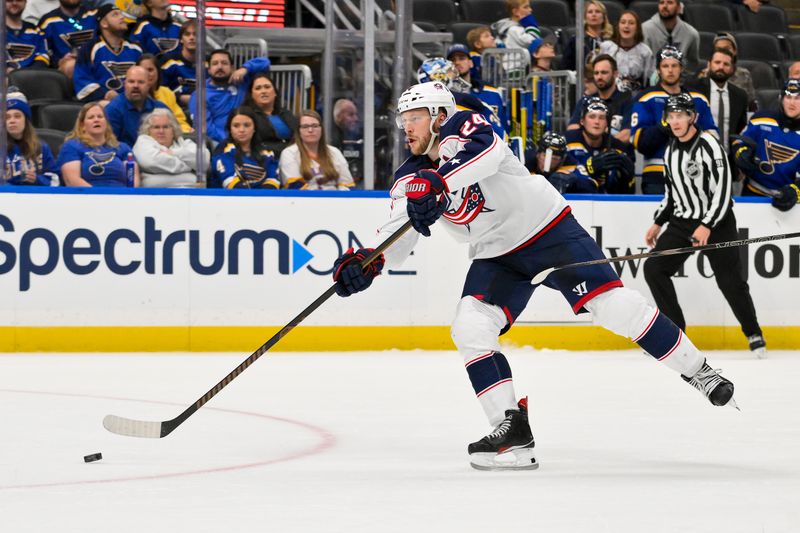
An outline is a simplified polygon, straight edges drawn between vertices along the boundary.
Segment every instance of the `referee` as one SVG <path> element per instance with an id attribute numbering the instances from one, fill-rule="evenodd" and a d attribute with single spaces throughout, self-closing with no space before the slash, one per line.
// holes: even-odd
<path id="1" fill-rule="evenodd" d="M 664 155 L 666 186 L 665 195 L 655 215 L 654 223 L 648 230 L 645 237 L 646 243 L 655 251 L 683 247 L 690 243 L 695 246 L 738 239 L 731 194 L 732 176 L 730 164 L 721 144 L 709 131 L 700 131 L 695 124 L 697 115 L 693 98 L 685 92 L 669 96 L 664 111 L 663 121 L 668 123 L 672 137 Z M 717 283 L 748 339 L 750 349 L 760 358 L 765 355 L 765 343 L 758 322 L 747 282 L 743 278 L 739 250 L 732 247 L 705 252 L 714 274 Z M 686 253 L 649 258 L 644 265 L 644 276 L 658 307 L 681 329 L 685 331 L 685 319 L 671 278 L 688 258 Z M 667 229 L 659 236 L 663 225 L 668 222 Z"/>

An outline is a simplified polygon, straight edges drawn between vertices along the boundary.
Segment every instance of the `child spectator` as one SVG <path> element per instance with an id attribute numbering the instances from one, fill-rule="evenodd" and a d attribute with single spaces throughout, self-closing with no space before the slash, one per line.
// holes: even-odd
<path id="1" fill-rule="evenodd" d="M 211 173 L 208 188 L 228 188 L 277 189 L 281 187 L 278 177 L 278 165 L 272 152 L 257 143 L 255 139 L 256 116 L 254 111 L 248 107 L 242 106 L 231 112 L 225 127 L 229 134 L 224 143 L 221 143 L 211 161 Z"/>
<path id="2" fill-rule="evenodd" d="M 124 93 L 113 99 L 107 106 L 105 110 L 110 124 L 117 139 L 132 146 L 135 142 L 143 115 L 148 114 L 158 107 L 167 108 L 165 104 L 152 98 L 149 94 L 150 87 L 145 69 L 139 66 L 133 66 L 126 73 Z"/>
<path id="3" fill-rule="evenodd" d="M 157 108 L 143 118 L 137 139 L 133 151 L 141 171 L 141 187 L 193 187 L 197 185 L 197 145 L 190 139 L 184 138 L 179 125 L 169 109 Z M 208 151 L 203 147 L 206 165 L 209 158 Z"/>
<path id="4" fill-rule="evenodd" d="M 58 186 L 59 182 L 58 170 L 55 159 L 48 145 L 39 139 L 31 122 L 31 111 L 24 94 L 17 92 L 9 92 L 7 96 L 6 113 L 7 151 L 5 165 L 5 182 L 12 185 L 25 185 Z"/>
<path id="5" fill-rule="evenodd" d="M 491 28 L 506 48 L 519 48 L 526 49 L 532 52 L 534 46 L 538 46 L 541 36 L 538 24 L 532 13 L 532 9 L 529 0 L 505 0 L 509 16 L 494 23 Z"/>
<path id="6" fill-rule="evenodd" d="M 69 78 L 72 79 L 77 52 L 81 46 L 95 40 L 96 20 L 94 10 L 88 11 L 81 5 L 81 0 L 59 0 L 59 7 L 43 15 L 38 24 L 39 30 L 43 34 L 54 65 Z"/>
<path id="7" fill-rule="evenodd" d="M 287 147 L 280 156 L 280 173 L 284 187 L 292 189 L 321 190 L 351 190 L 355 185 L 344 156 L 337 148 L 326 143 L 320 115 L 314 111 L 306 110 L 300 114 L 299 126 L 295 134 L 295 143 Z"/>
<path id="8" fill-rule="evenodd" d="M 43 36 L 35 25 L 22 20 L 22 14 L 26 6 L 26 0 L 4 0 L 6 3 L 5 30 L 7 66 L 7 71 L 34 67 L 45 68 L 49 66 L 50 59 Z"/>
<path id="9" fill-rule="evenodd" d="M 143 51 L 159 57 L 178 48 L 181 28 L 180 23 L 174 21 L 169 11 L 171 0 L 142 0 L 149 13 L 139 19 L 130 37 L 131 41 L 139 44 Z"/>
<path id="10" fill-rule="evenodd" d="M 467 33 L 466 40 L 470 50 L 469 55 L 473 62 L 472 75 L 478 78 L 482 78 L 481 73 L 481 56 L 484 50 L 498 47 L 497 43 L 493 35 L 489 26 L 481 26 L 472 29 Z"/>
<path id="11" fill-rule="evenodd" d="M 539 45 L 534 48 L 532 55 L 531 71 L 538 72 L 545 72 L 553 70 L 552 63 L 556 56 L 554 44 L 546 41 L 540 41 Z"/>
<path id="12" fill-rule="evenodd" d="M 130 146 L 117 140 L 109 125 L 103 106 L 100 102 L 90 102 L 81 108 L 73 130 L 68 134 L 59 154 L 58 165 L 65 185 L 81 187 L 127 187 L 129 178 L 127 166 L 129 161 L 133 162 L 133 178 L 134 186 L 139 186 L 139 171 L 134 159 Z"/>
<path id="13" fill-rule="evenodd" d="M 174 92 L 180 105 L 184 107 L 188 106 L 191 95 L 195 91 L 196 81 L 195 56 L 197 45 L 196 32 L 197 24 L 194 18 L 182 24 L 179 36 L 180 44 L 179 49 L 165 55 L 161 68 L 163 75 L 163 84 Z"/>
<path id="14" fill-rule="evenodd" d="M 162 72 L 158 67 L 156 57 L 148 53 L 144 53 L 137 62 L 137 65 L 143 68 L 146 73 L 146 77 L 149 89 L 148 93 L 150 97 L 164 104 L 171 111 L 178 123 L 183 133 L 189 133 L 193 131 L 192 127 L 189 123 L 183 109 L 179 106 L 175 95 L 169 88 L 162 86 L 161 81 Z"/>
<path id="15" fill-rule="evenodd" d="M 277 159 L 280 155 L 281 151 L 292 142 L 293 134 L 297 126 L 297 119 L 289 109 L 282 107 L 277 87 L 267 73 L 261 72 L 253 75 L 244 103 L 254 111 L 256 116 L 256 138 L 257 142 L 273 152 Z"/>
<path id="16" fill-rule="evenodd" d="M 136 44 L 128 42 L 125 38 L 128 29 L 123 13 L 113 5 L 105 4 L 95 11 L 99 37 L 94 43 L 87 44 L 81 48 L 76 61 L 73 79 L 75 91 L 78 99 L 84 101 L 111 100 L 120 94 L 123 87 L 126 73 L 142 54 L 141 48 Z"/>

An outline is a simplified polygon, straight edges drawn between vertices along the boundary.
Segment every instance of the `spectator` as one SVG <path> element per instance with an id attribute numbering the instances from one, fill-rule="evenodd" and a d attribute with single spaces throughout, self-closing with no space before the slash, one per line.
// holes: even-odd
<path id="1" fill-rule="evenodd" d="M 751 12 L 755 14 L 759 12 L 761 5 L 770 1 L 768 0 L 727 0 L 730 4 L 735 5 L 742 5 L 746 8 Z"/>
<path id="2" fill-rule="evenodd" d="M 566 138 L 561 134 L 554 132 L 546 132 L 540 139 L 536 148 L 526 151 L 525 158 L 525 164 L 530 173 L 542 175 L 558 190 L 563 193 L 577 183 L 581 179 L 572 172 L 565 171 L 564 167 L 576 168 L 576 161 L 568 155 Z"/>
<path id="3" fill-rule="evenodd" d="M 608 19 L 607 10 L 604 4 L 598 0 L 587 0 L 585 3 L 584 14 L 584 29 L 585 33 L 584 42 L 584 62 L 588 64 L 592 61 L 594 53 L 595 55 L 601 42 L 612 37 L 613 33 L 613 28 Z M 569 70 L 576 70 L 576 38 L 572 37 L 568 43 L 563 53 L 563 57 L 561 63 L 561 68 Z"/>
<path id="4" fill-rule="evenodd" d="M 348 168 L 348 164 L 340 150 L 326 143 L 320 115 L 314 111 L 306 110 L 300 114 L 298 129 L 295 134 L 295 142 L 284 150 L 280 157 L 280 173 L 284 187 L 292 189 L 319 190 L 351 190 L 355 184 Z"/>
<path id="5" fill-rule="evenodd" d="M 698 31 L 679 17 L 681 2 L 677 0 L 659 0 L 657 13 L 642 24 L 645 44 L 654 52 L 660 50 L 666 45 L 674 46 L 680 50 L 689 68 L 695 68 L 699 63 L 699 46 L 700 40 Z"/>
<path id="6" fill-rule="evenodd" d="M 35 25 L 22 19 L 22 14 L 26 6 L 26 0 L 4 0 L 6 4 L 6 13 L 5 17 L 7 72 L 19 69 L 25 69 L 34 67 L 45 68 L 49 66 L 50 59 L 44 38 Z"/>
<path id="7" fill-rule="evenodd" d="M 132 162 L 133 181 L 135 186 L 139 186 L 139 170 L 130 147 L 126 144 L 118 141 L 109 125 L 103 106 L 100 102 L 89 102 L 81 108 L 73 130 L 68 134 L 59 154 L 58 163 L 65 186 L 88 187 L 128 187 L 129 174 L 128 163 Z"/>
<path id="8" fill-rule="evenodd" d="M 164 84 L 173 91 L 182 107 L 188 106 L 191 95 L 195 89 L 196 81 L 195 56 L 197 45 L 196 33 L 197 25 L 195 18 L 182 24 L 179 35 L 180 47 L 165 56 L 165 60 L 161 67 Z"/>
<path id="9" fill-rule="evenodd" d="M 495 87 L 486 84 L 478 77 L 472 75 L 473 63 L 466 45 L 460 44 L 454 44 L 447 49 L 447 60 L 453 64 L 462 83 L 456 84 L 452 83 L 448 85 L 452 92 L 466 92 L 471 94 L 490 108 L 499 121 L 501 128 L 498 134 L 503 138 L 505 130 L 502 126 L 508 120 L 501 90 Z"/>
<path id="10" fill-rule="evenodd" d="M 729 80 L 730 83 L 744 90 L 748 97 L 749 109 L 753 111 L 757 108 L 756 99 L 756 92 L 750 71 L 747 68 L 737 65 L 737 42 L 732 34 L 725 32 L 718 32 L 713 41 L 713 49 L 717 49 L 721 48 L 729 50 L 733 54 L 734 60 L 734 74 Z M 705 78 L 708 74 L 708 68 L 706 67 L 698 73 L 698 78 Z"/>
<path id="11" fill-rule="evenodd" d="M 246 95 L 245 88 L 249 85 L 252 75 L 258 72 L 268 72 L 270 64 L 269 59 L 265 57 L 255 58 L 246 62 L 243 67 L 234 71 L 232 57 L 228 51 L 221 49 L 210 52 L 208 62 L 208 78 L 206 82 L 206 109 L 205 118 L 207 135 L 217 143 L 227 139 L 226 126 L 230 113 L 241 105 Z M 197 124 L 197 109 L 196 94 L 193 93 L 189 103 L 193 123 Z"/>
<path id="12" fill-rule="evenodd" d="M 95 37 L 96 23 L 95 12 L 86 10 L 81 4 L 81 0 L 59 0 L 59 7 L 45 14 L 38 23 L 39 30 L 44 36 L 47 47 L 50 51 L 52 63 L 71 80 L 72 78 L 78 49 L 85 44 L 94 41 Z"/>
<path id="13" fill-rule="evenodd" d="M 505 0 L 509 16 L 494 23 L 491 27 L 501 43 L 507 48 L 517 48 L 526 49 L 532 52 L 532 47 L 541 40 L 541 33 L 537 22 L 532 12 L 530 0 Z"/>
<path id="14" fill-rule="evenodd" d="M 665 188 L 663 155 L 670 138 L 669 125 L 663 120 L 665 103 L 669 95 L 687 92 L 680 84 L 681 75 L 683 71 L 683 56 L 678 48 L 671 46 L 666 46 L 656 54 L 656 70 L 660 79 L 659 84 L 641 92 L 633 106 L 630 123 L 634 147 L 644 156 L 644 167 L 642 177 L 642 193 L 647 194 L 664 194 Z M 696 110 L 698 128 L 702 130 L 717 130 L 706 99 L 701 93 L 691 92 Z"/>
<path id="15" fill-rule="evenodd" d="M 179 35 L 181 31 L 181 24 L 173 20 L 169 10 L 171 0 L 143 0 L 144 6 L 148 9 L 149 13 L 139 19 L 130 37 L 131 41 L 137 43 L 145 53 L 149 53 L 159 58 L 163 55 L 176 50 L 179 44 Z"/>
<path id="16" fill-rule="evenodd" d="M 592 97 L 584 102 L 581 112 L 579 129 L 566 132 L 568 154 L 577 162 L 576 168 L 564 167 L 563 171 L 573 171 L 578 177 L 583 178 L 583 182 L 575 185 L 575 190 L 565 190 L 560 192 L 581 192 L 630 194 L 634 192 L 635 187 L 634 163 L 635 155 L 630 144 L 620 141 L 609 134 L 610 109 L 600 97 Z"/>
<path id="17" fill-rule="evenodd" d="M 278 165 L 272 152 L 260 145 L 256 144 L 255 133 L 256 116 L 254 111 L 248 107 L 243 106 L 231 111 L 225 130 L 230 132 L 224 143 L 220 144 L 211 162 L 211 174 L 208 186 L 212 188 L 224 188 L 277 189 L 281 187 L 278 177 Z"/>
<path id="18" fill-rule="evenodd" d="M 297 119 L 290 110 L 281 106 L 280 97 L 274 83 L 268 74 L 261 72 L 253 75 L 243 104 L 254 110 L 256 114 L 256 142 L 273 151 L 276 158 L 279 158 L 281 151 L 291 143 L 293 137 L 293 133 L 297 126 Z"/>
<path id="19" fill-rule="evenodd" d="M 4 182 L 15 185 L 59 186 L 58 170 L 55 159 L 48 145 L 39 139 L 31 122 L 31 111 L 26 98 L 22 93 L 9 91 L 6 102 L 6 118 L 7 150 L 4 173 Z"/>
<path id="20" fill-rule="evenodd" d="M 588 101 L 592 98 L 598 97 L 603 100 L 610 112 L 610 129 L 612 136 L 625 143 L 629 142 L 630 136 L 630 109 L 632 105 L 631 92 L 620 90 L 617 83 L 618 75 L 617 63 L 612 56 L 603 54 L 596 57 L 591 65 L 592 81 L 595 91 L 584 96 L 578 103 L 571 117 L 567 130 L 579 129 L 583 111 Z"/>
<path id="21" fill-rule="evenodd" d="M 779 109 L 760 111 L 752 116 L 741 138 L 734 140 L 732 147 L 736 165 L 747 177 L 743 193 L 747 195 L 773 196 L 772 205 L 782 211 L 787 211 L 800 202 L 800 134 L 800 79 L 794 78 L 786 80 L 781 96 Z"/>
<path id="22" fill-rule="evenodd" d="M 23 20 L 35 25 L 37 25 L 41 19 L 43 15 L 57 8 L 59 4 L 59 0 L 31 0 L 26 7 L 23 14 Z"/>
<path id="23" fill-rule="evenodd" d="M 99 36 L 96 41 L 81 47 L 76 60 L 73 78 L 74 87 L 78 99 L 84 101 L 111 100 L 118 96 L 124 85 L 125 75 L 128 70 L 142 54 L 141 47 L 124 39 L 128 28 L 123 14 L 116 6 L 105 4 L 96 10 L 96 19 Z"/>
<path id="24" fill-rule="evenodd" d="M 654 72 L 654 56 L 650 48 L 645 44 L 641 23 L 638 16 L 634 11 L 627 10 L 622 13 L 613 33 L 612 38 L 601 43 L 598 50 L 602 54 L 606 54 L 614 58 L 618 67 L 617 87 L 622 91 L 626 91 L 632 94 L 648 85 L 650 79 Z"/>
<path id="25" fill-rule="evenodd" d="M 708 77 L 698 80 L 696 87 L 697 91 L 704 95 L 709 102 L 712 115 L 720 133 L 720 141 L 727 154 L 730 148 L 729 139 L 734 135 L 738 135 L 745 128 L 747 121 L 748 100 L 746 92 L 729 82 L 735 68 L 735 56 L 729 50 L 722 48 L 714 50 L 708 62 Z"/>
<path id="26" fill-rule="evenodd" d="M 134 145 L 143 115 L 150 113 L 157 107 L 167 108 L 167 106 L 149 95 L 150 84 L 149 84 L 146 70 L 140 66 L 133 66 L 127 71 L 124 88 L 124 93 L 117 96 L 106 107 L 107 118 L 117 139 L 129 145 Z"/>
<path id="27" fill-rule="evenodd" d="M 133 152 L 140 167 L 142 187 L 193 187 L 197 185 L 197 146 L 192 140 L 183 137 L 180 126 L 169 109 L 157 108 L 142 118 L 142 122 Z M 206 166 L 209 159 L 208 151 L 203 147 Z"/>
<path id="28" fill-rule="evenodd" d="M 553 70 L 553 66 L 552 63 L 556 56 L 555 47 L 553 43 L 541 41 L 539 46 L 534 46 L 534 50 L 532 54 L 532 58 L 531 71 L 536 72 L 547 72 Z"/>
<path id="29" fill-rule="evenodd" d="M 333 112 L 334 126 L 331 132 L 331 144 L 342 150 L 345 141 L 354 141 L 360 139 L 360 119 L 357 108 L 354 102 L 348 99 L 338 99 L 334 104 Z"/>
<path id="30" fill-rule="evenodd" d="M 470 30 L 465 37 L 470 50 L 469 55 L 473 62 L 472 75 L 481 78 L 481 58 L 484 50 L 498 47 L 494 37 L 489 26 L 480 26 Z"/>
<path id="31" fill-rule="evenodd" d="M 178 123 L 183 133 L 189 133 L 194 130 L 189 123 L 183 110 L 178 104 L 174 93 L 168 88 L 161 85 L 161 71 L 158 67 L 156 57 L 148 53 L 144 53 L 137 61 L 137 65 L 143 68 L 146 72 L 148 87 L 148 93 L 150 97 L 164 104 L 171 111 Z"/>
<path id="32" fill-rule="evenodd" d="M 796 61 L 789 65 L 788 71 L 788 75 L 787 79 L 800 79 L 800 61 Z"/>

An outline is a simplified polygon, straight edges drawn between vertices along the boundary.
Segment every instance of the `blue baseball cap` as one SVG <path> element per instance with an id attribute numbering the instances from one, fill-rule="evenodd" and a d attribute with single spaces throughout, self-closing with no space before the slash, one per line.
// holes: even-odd
<path id="1" fill-rule="evenodd" d="M 463 44 L 458 43 L 450 46 L 447 50 L 446 59 L 450 59 L 452 55 L 459 53 L 463 54 L 469 57 L 470 54 L 467 46 Z"/>

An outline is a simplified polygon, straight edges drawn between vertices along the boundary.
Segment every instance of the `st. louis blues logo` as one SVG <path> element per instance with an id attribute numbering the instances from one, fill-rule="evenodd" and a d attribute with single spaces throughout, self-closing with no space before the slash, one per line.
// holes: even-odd
<path id="1" fill-rule="evenodd" d="M 160 55 L 174 50 L 178 45 L 180 40 L 173 38 L 153 38 L 153 42 L 158 47 Z"/>
<path id="2" fill-rule="evenodd" d="M 127 61 L 125 62 L 105 61 L 101 61 L 102 66 L 107 70 L 111 77 L 106 82 L 106 88 L 110 90 L 120 90 L 123 86 L 127 71 L 130 67 L 135 66 L 134 62 Z"/>
<path id="3" fill-rule="evenodd" d="M 193 78 L 191 78 L 180 76 L 178 78 L 178 84 L 183 88 L 184 94 L 189 94 L 195 90 L 196 86 L 196 80 Z"/>
<path id="4" fill-rule="evenodd" d="M 452 207 L 444 213 L 444 217 L 455 224 L 464 225 L 468 224 L 474 220 L 481 212 L 490 212 L 494 211 L 485 207 L 485 198 L 480 187 L 477 183 L 461 190 L 461 203 L 456 207 Z"/>
<path id="5" fill-rule="evenodd" d="M 83 30 L 60 34 L 59 36 L 72 50 L 76 50 L 85 44 L 93 40 L 94 36 L 94 30 L 92 29 Z"/>
<path id="6" fill-rule="evenodd" d="M 759 170 L 764 174 L 769 175 L 774 173 L 775 167 L 776 164 L 787 163 L 793 160 L 800 152 L 796 149 L 773 142 L 765 139 L 764 141 L 766 153 L 768 157 L 768 161 L 761 161 L 759 164 Z"/>
<path id="7" fill-rule="evenodd" d="M 17 63 L 21 63 L 29 59 L 33 55 L 35 48 L 33 45 L 21 43 L 7 43 L 7 55 L 10 60 Z"/>

